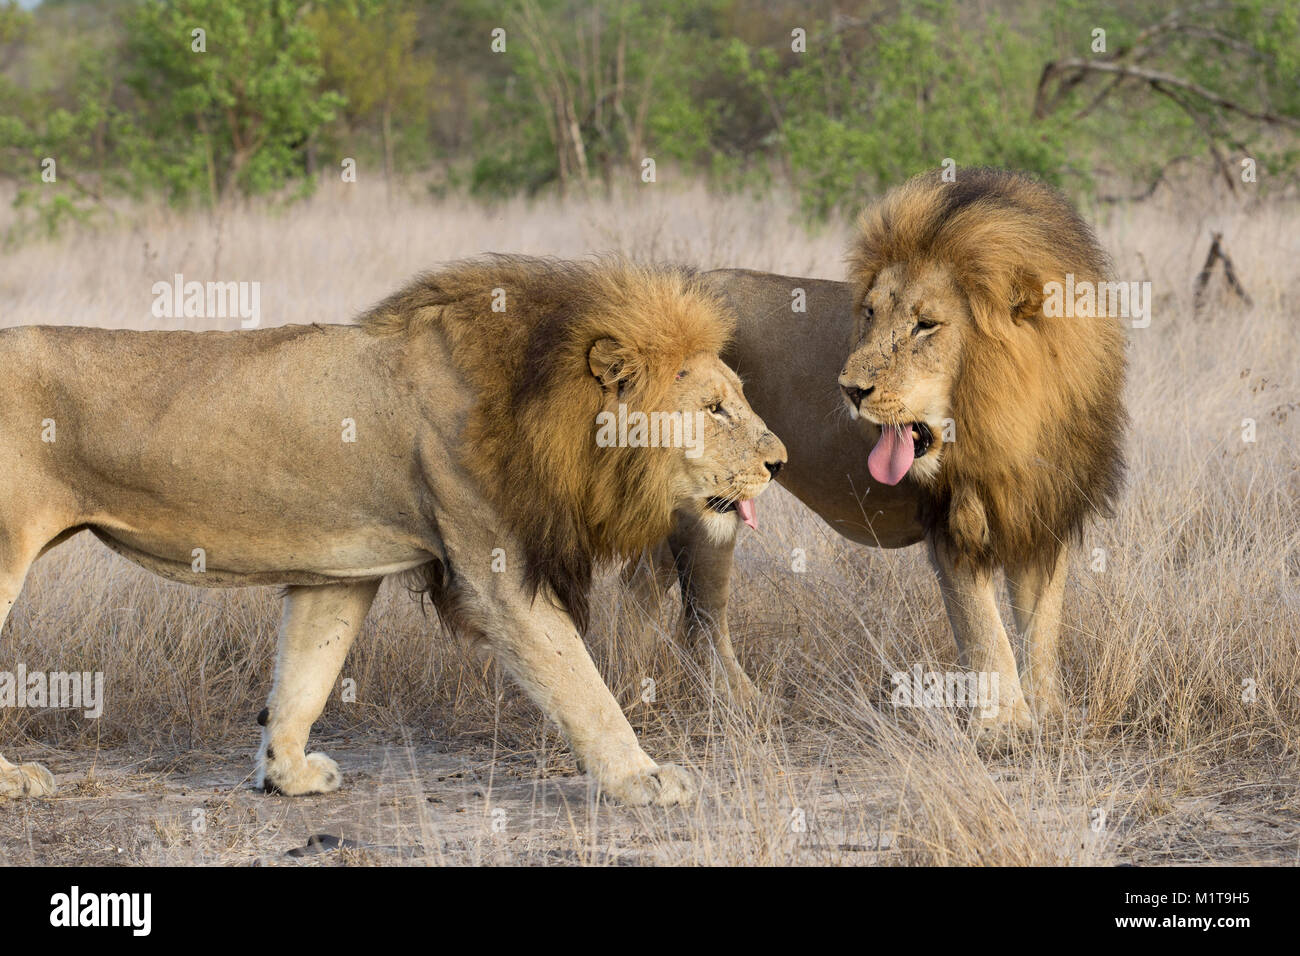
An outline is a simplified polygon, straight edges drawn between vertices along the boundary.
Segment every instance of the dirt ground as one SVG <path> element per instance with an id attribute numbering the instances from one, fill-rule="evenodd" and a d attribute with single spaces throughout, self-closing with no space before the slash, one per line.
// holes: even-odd
<path id="1" fill-rule="evenodd" d="M 162 865 L 307 866 L 335 865 L 652 865 L 751 861 L 800 865 L 888 865 L 908 862 L 911 855 L 899 842 L 898 771 L 850 772 L 835 766 L 832 755 L 806 763 L 799 782 L 801 815 L 780 806 L 763 806 L 716 765 L 699 805 L 676 810 L 630 809 L 598 799 L 587 779 L 561 763 L 541 770 L 537 753 L 492 753 L 491 747 L 325 736 L 316 745 L 336 758 L 345 772 L 344 789 L 337 794 L 296 798 L 263 795 L 250 787 L 251 748 L 138 755 L 122 751 L 39 755 L 55 772 L 61 793 L 49 799 L 0 802 L 0 865 Z M 1015 806 L 1017 814 L 1066 861 L 1107 865 L 1293 864 L 1300 858 L 1300 807 L 1295 780 L 1278 780 L 1267 764 L 1214 767 L 1211 776 L 1225 782 L 1217 792 L 1158 799 L 1136 794 L 1117 825 L 1098 827 L 1095 811 L 1082 804 Z M 1010 804 L 1019 801 L 1016 759 L 990 760 L 990 777 Z"/>

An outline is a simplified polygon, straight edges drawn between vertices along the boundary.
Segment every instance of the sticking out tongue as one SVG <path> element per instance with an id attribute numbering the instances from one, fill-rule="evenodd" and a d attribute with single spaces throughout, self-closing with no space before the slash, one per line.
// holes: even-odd
<path id="1" fill-rule="evenodd" d="M 758 526 L 755 501 L 751 499 L 745 500 L 738 500 L 736 504 L 737 510 L 744 523 L 757 531 Z"/>
<path id="2" fill-rule="evenodd" d="M 914 461 L 914 444 L 909 430 L 905 431 L 902 426 L 882 426 L 881 435 L 869 455 L 868 464 L 871 475 L 879 482 L 890 485 L 896 485 L 904 476 Z"/>

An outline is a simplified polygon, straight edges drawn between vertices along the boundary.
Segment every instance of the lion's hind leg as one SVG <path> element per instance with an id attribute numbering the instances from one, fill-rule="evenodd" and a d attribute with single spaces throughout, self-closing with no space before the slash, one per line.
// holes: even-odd
<path id="1" fill-rule="evenodd" d="M 52 774 L 43 766 L 33 763 L 14 765 L 0 755 L 0 797 L 35 797 L 55 794 L 56 785 Z M 2 633 L 5 621 L 20 592 L 27 568 L 24 564 L 21 574 L 0 574 L 0 633 Z"/>
<path id="2" fill-rule="evenodd" d="M 0 535 L 0 635 L 2 635 L 5 622 L 21 591 L 28 569 L 37 556 L 61 540 L 60 536 L 43 545 L 34 543 L 44 537 L 39 535 L 22 542 L 13 535 Z M 25 797 L 51 795 L 57 791 L 53 775 L 43 766 L 33 763 L 14 765 L 0 755 L 0 797 Z"/>
<path id="3" fill-rule="evenodd" d="M 286 590 L 273 687 L 267 708 L 258 719 L 264 726 L 255 785 L 262 789 L 291 796 L 337 791 L 343 779 L 337 764 L 325 754 L 304 752 L 310 729 L 323 710 L 347 654 L 377 592 L 379 579 L 314 586 L 293 586 Z"/>

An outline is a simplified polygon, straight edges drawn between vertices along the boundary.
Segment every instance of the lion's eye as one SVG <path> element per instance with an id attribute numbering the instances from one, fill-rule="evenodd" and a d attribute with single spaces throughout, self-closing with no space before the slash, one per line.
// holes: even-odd
<path id="1" fill-rule="evenodd" d="M 707 406 L 707 410 L 714 415 L 722 416 L 723 412 L 723 407 L 721 402 L 715 402 Z"/>
<path id="2" fill-rule="evenodd" d="M 914 333 L 918 333 L 934 329 L 938 327 L 939 323 L 926 319 L 919 319 L 915 327 Z"/>
<path id="3" fill-rule="evenodd" d="M 874 307 L 866 303 L 864 310 L 866 318 L 870 319 L 874 318 Z"/>

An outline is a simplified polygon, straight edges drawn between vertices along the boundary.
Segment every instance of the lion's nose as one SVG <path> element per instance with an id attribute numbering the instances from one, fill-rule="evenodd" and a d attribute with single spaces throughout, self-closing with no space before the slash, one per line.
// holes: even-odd
<path id="1" fill-rule="evenodd" d="M 842 390 L 850 403 L 855 408 L 860 408 L 861 402 L 867 397 L 871 395 L 875 386 L 864 388 L 853 385 L 841 385 Z"/>
<path id="2" fill-rule="evenodd" d="M 771 480 L 775 480 L 780 470 L 788 459 L 787 449 L 777 436 L 770 431 L 765 431 L 761 440 L 761 451 L 764 456 L 764 465 L 769 474 Z"/>

